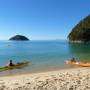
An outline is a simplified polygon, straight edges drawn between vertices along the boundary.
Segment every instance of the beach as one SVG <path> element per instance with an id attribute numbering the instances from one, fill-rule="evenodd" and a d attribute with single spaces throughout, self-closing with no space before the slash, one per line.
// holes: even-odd
<path id="1" fill-rule="evenodd" d="M 76 68 L 72 69 L 66 69 L 54 71 L 42 72 L 38 73 L 26 74 L 18 75 L 6 76 L 0 77 L 0 90 L 90 90 L 90 68 Z"/>

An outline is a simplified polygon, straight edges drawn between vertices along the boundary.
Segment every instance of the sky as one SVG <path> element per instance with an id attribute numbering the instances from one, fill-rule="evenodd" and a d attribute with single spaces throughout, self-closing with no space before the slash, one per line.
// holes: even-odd
<path id="1" fill-rule="evenodd" d="M 29 39 L 34 40 L 52 40 L 63 39 L 67 39 L 68 34 L 69 34 L 72 29 L 79 21 L 85 17 L 90 14 L 90 0 L 0 0 L 0 40 L 7 40 L 11 37 L 18 34 L 27 36 Z"/>

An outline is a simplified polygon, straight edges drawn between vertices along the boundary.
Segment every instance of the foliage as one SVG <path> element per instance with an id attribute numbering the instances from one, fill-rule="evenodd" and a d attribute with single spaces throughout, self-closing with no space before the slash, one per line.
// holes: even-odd
<path id="1" fill-rule="evenodd" d="M 78 41 L 89 42 L 90 40 L 90 15 L 87 16 L 87 17 L 82 20 L 73 28 L 71 32 L 68 36 L 69 40 L 72 41 Z"/>

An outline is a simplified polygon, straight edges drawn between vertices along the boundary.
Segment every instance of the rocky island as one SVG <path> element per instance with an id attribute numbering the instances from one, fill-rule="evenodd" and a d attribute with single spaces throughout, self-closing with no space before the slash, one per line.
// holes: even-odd
<path id="1" fill-rule="evenodd" d="M 12 40 L 21 41 L 26 41 L 30 40 L 26 37 L 22 35 L 16 35 L 12 37 L 8 40 Z"/>
<path id="2" fill-rule="evenodd" d="M 68 38 L 70 42 L 86 42 L 84 43 L 89 42 L 90 42 L 90 15 L 89 15 L 86 17 L 77 24 L 72 30 L 68 36 Z"/>

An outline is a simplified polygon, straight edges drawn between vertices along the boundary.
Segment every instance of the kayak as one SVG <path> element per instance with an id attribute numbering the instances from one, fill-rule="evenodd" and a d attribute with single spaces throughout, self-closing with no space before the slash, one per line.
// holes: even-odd
<path id="1" fill-rule="evenodd" d="M 12 66 L 6 66 L 0 67 L 0 72 L 3 71 L 15 69 L 19 69 L 24 67 L 28 65 L 30 62 L 26 61 L 24 62 L 19 62 L 15 64 Z"/>
<path id="2" fill-rule="evenodd" d="M 90 63 L 85 63 L 87 64 L 81 63 L 77 66 L 86 67 L 90 67 Z"/>
<path id="3" fill-rule="evenodd" d="M 64 63 L 71 65 L 82 67 L 90 67 L 90 63 L 79 62 L 75 62 L 67 61 Z"/>

